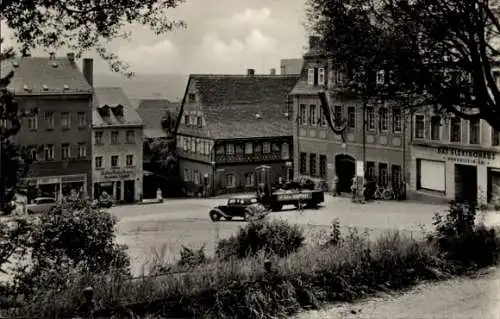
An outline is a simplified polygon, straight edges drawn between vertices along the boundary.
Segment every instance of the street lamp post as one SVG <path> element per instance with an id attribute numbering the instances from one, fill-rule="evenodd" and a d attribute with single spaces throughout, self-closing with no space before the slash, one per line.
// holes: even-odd
<path id="1" fill-rule="evenodd" d="M 10 123 L 9 119 L 0 118 L 0 212 L 3 212 L 4 206 L 4 178 L 2 168 L 3 167 L 2 163 L 3 157 L 2 157 L 5 132 L 9 129 L 9 125 Z"/>
<path id="2" fill-rule="evenodd" d="M 216 192 L 215 191 L 215 182 L 216 162 L 214 161 L 211 162 L 212 170 L 212 196 L 215 196 Z"/>

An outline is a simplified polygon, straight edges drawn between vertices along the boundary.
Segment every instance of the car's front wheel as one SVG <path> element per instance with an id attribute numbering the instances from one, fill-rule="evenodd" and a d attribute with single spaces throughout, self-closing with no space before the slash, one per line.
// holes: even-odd
<path id="1" fill-rule="evenodd" d="M 210 215 L 210 219 L 214 222 L 216 222 L 220 220 L 221 219 L 221 215 L 216 211 L 211 211 L 209 215 Z"/>

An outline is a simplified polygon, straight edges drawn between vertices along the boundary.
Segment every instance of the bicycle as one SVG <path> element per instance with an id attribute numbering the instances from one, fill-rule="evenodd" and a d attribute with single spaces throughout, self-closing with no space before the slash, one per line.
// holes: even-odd
<path id="1" fill-rule="evenodd" d="M 382 199 L 384 200 L 388 200 L 395 199 L 395 194 L 391 186 L 389 186 L 385 188 L 383 186 L 377 185 L 376 188 L 375 193 L 374 191 L 373 198 L 376 200 Z"/>

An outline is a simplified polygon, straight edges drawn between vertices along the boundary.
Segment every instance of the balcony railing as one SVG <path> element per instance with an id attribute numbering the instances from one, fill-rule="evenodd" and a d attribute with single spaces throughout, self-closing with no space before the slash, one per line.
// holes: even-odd
<path id="1" fill-rule="evenodd" d="M 215 161 L 220 164 L 229 163 L 254 163 L 259 162 L 276 161 L 283 160 L 280 152 L 273 152 L 271 153 L 266 153 L 244 154 L 230 154 L 232 155 L 220 154 L 216 155 Z"/>

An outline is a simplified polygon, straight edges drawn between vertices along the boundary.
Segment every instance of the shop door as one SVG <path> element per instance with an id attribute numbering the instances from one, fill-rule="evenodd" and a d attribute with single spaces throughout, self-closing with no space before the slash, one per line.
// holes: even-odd
<path id="1" fill-rule="evenodd" d="M 477 202 L 477 167 L 468 165 L 455 164 L 455 199 L 458 201 Z"/>
<path id="2" fill-rule="evenodd" d="M 338 179 L 338 190 L 341 192 L 351 192 L 350 188 L 352 183 L 352 179 L 355 175 L 355 159 L 349 155 L 342 154 L 335 156 L 335 169 Z"/>
<path id="3" fill-rule="evenodd" d="M 135 181 L 133 180 L 128 180 L 124 182 L 124 199 L 127 203 L 131 203 L 135 202 Z"/>

